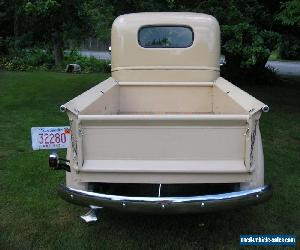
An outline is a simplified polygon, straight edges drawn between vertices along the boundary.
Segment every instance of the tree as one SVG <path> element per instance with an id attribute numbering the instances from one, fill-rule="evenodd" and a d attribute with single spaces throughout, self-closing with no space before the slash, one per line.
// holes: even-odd
<path id="1" fill-rule="evenodd" d="M 286 1 L 288 2 L 281 3 L 280 11 L 276 17 L 276 19 L 279 23 L 283 25 L 281 32 L 283 34 L 283 38 L 280 44 L 279 51 L 281 57 L 285 59 L 294 59 L 299 60 L 300 58 L 300 4 L 299 0 Z"/>
<path id="2" fill-rule="evenodd" d="M 222 52 L 226 58 L 226 67 L 231 73 L 236 72 L 240 69 L 244 71 L 250 68 L 259 70 L 264 68 L 267 61 L 272 51 L 276 48 L 279 41 L 279 34 L 273 30 L 273 15 L 268 6 L 264 4 L 264 1 L 251 0 L 245 1 L 234 0 L 226 1 L 206 0 L 208 1 L 202 1 L 194 7 L 199 12 L 211 14 L 219 20 L 221 28 L 222 42 Z"/>
<path id="3" fill-rule="evenodd" d="M 281 10 L 279 14 L 277 15 L 276 19 L 282 22 L 282 24 L 291 26 L 296 25 L 299 27 L 300 25 L 300 1 L 298 0 L 292 0 L 287 2 L 281 3 Z"/>
<path id="4" fill-rule="evenodd" d="M 25 28 L 24 22 L 20 22 L 24 18 L 22 11 L 24 0 L 14 0 L 10 1 L 0 0 L 0 28 L 1 32 L 0 37 L 0 53 L 8 53 L 8 48 L 16 50 L 19 46 L 19 40 L 22 33 Z"/>
<path id="5" fill-rule="evenodd" d="M 222 53 L 226 55 L 227 68 L 231 71 L 236 72 L 239 68 L 244 70 L 248 68 L 259 69 L 263 69 L 271 53 L 278 45 L 279 39 L 279 34 L 273 29 L 274 17 L 274 13 L 279 9 L 279 5 L 265 1 L 252 0 L 244 1 L 234 0 L 226 1 L 208 0 L 204 1 L 190 0 L 183 1 L 177 0 L 152 0 L 148 1 L 130 0 L 119 1 L 115 0 L 110 1 L 106 0 L 98 2 L 94 0 L 99 3 L 94 6 L 95 20 L 98 25 L 96 29 L 102 37 L 108 37 L 112 21 L 119 15 L 132 12 L 149 11 L 183 11 L 200 12 L 210 14 L 216 17 L 219 21 L 221 26 L 222 42 Z M 270 9 L 275 7 L 275 10 Z"/>
<path id="6" fill-rule="evenodd" d="M 146 1 L 134 0 L 125 0 L 121 1 L 117 0 L 85 0 L 84 7 L 91 19 L 95 34 L 97 37 L 105 39 L 110 39 L 111 26 L 115 18 L 120 15 L 130 13 L 136 12 L 155 11 L 159 11 L 168 10 L 168 1 L 164 0 L 150 0 Z"/>
<path id="7" fill-rule="evenodd" d="M 70 1 L 66 0 L 31 0 L 26 3 L 24 9 L 33 34 L 33 40 L 40 42 L 49 46 L 53 52 L 56 65 L 61 65 L 63 58 L 63 51 L 64 41 L 67 39 L 81 40 L 85 36 L 90 33 L 91 30 L 89 17 L 82 7 L 82 1 L 78 0 L 74 0 Z"/>
<path id="8" fill-rule="evenodd" d="M 56 64 L 60 64 L 63 57 L 63 47 L 66 40 L 70 39 L 78 41 L 82 40 L 88 36 L 100 37 L 106 40 L 110 39 L 110 31 L 112 22 L 118 15 L 135 12 L 150 11 L 186 11 L 207 13 L 216 17 L 220 21 L 222 38 L 222 53 L 226 55 L 227 68 L 234 73 L 239 69 L 243 70 L 252 69 L 258 70 L 263 68 L 271 52 L 278 47 L 280 35 L 285 35 L 287 41 L 295 41 L 299 46 L 299 0 L 292 0 L 283 2 L 267 0 L 249 0 L 245 1 L 233 0 L 187 0 L 183 1 L 177 0 L 84 0 L 14 0 L 10 1 L 0 0 L 0 20 L 1 30 L 5 39 L 14 40 L 14 47 L 38 46 L 52 49 Z M 292 45 L 292 50 L 297 51 Z"/>

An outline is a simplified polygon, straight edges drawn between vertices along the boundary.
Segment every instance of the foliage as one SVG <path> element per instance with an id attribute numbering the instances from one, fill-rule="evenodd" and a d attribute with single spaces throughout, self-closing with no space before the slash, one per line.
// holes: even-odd
<path id="1" fill-rule="evenodd" d="M 38 49 L 26 49 L 22 50 L 19 50 L 18 52 L 11 56 L 2 57 L 0 60 L 0 68 L 10 71 L 26 71 L 36 69 L 51 69 L 54 63 L 52 56 L 50 53 L 44 50 Z"/>
<path id="2" fill-rule="evenodd" d="M 82 6 L 84 10 L 90 18 L 94 33 L 94 36 L 107 40 L 110 40 L 110 35 L 111 25 L 115 18 L 114 14 L 113 16 L 114 9 L 113 5 L 111 5 L 109 1 L 105 0 L 101 1 L 93 0 L 84 1 L 84 2 Z"/>
<path id="3" fill-rule="evenodd" d="M 49 65 L 53 64 L 52 56 L 47 53 L 47 52 L 40 49 L 34 49 L 30 50 L 21 50 L 17 53 L 12 56 L 2 57 L 0 60 L 0 67 L 3 69 L 10 71 L 26 71 L 36 69 L 43 69 L 48 68 L 47 65 Z"/>
<path id="4" fill-rule="evenodd" d="M 110 71 L 110 62 L 108 61 L 96 59 L 95 57 L 89 57 L 81 56 L 78 51 L 74 50 L 70 52 L 65 54 L 65 59 L 63 65 L 65 66 L 70 63 L 75 63 L 80 65 L 82 70 L 82 72 L 87 73 L 96 72 L 100 72 L 109 73 Z"/>
<path id="5" fill-rule="evenodd" d="M 300 26 L 300 1 L 298 0 L 290 0 L 292 1 L 284 2 L 281 5 L 281 10 L 279 14 L 277 15 L 276 19 L 280 21 L 285 25 L 290 25 L 288 26 L 295 25 Z"/>
<path id="6" fill-rule="evenodd" d="M 276 48 L 279 40 L 279 35 L 274 32 L 266 30 L 259 30 L 256 26 L 246 23 L 241 23 L 234 25 L 222 25 L 223 31 L 222 36 L 225 42 L 222 47 L 224 53 L 229 65 L 236 69 L 243 68 L 263 68 L 272 51 Z"/>
<path id="7" fill-rule="evenodd" d="M 68 39 L 79 40 L 84 38 L 84 36 L 90 34 L 90 23 L 89 18 L 82 6 L 82 1 L 78 0 L 69 1 L 65 0 L 32 0 L 25 2 L 24 11 L 26 13 L 28 22 L 31 26 L 31 29 L 37 41 L 49 44 L 53 50 L 55 62 L 56 65 L 60 65 L 63 59 L 63 53 L 64 41 Z"/>
<path id="8" fill-rule="evenodd" d="M 65 58 L 60 67 L 55 66 L 54 60 L 51 53 L 47 50 L 35 49 L 23 49 L 25 50 L 20 50 L 12 56 L 0 57 L 0 69 L 4 69 L 10 71 L 30 71 L 35 69 L 40 70 L 56 70 L 63 71 L 67 64 L 76 63 L 80 65 L 83 73 L 98 72 L 110 72 L 109 61 L 99 60 L 93 57 L 85 57 L 80 55 L 76 50 L 66 53 Z"/>
<path id="9" fill-rule="evenodd" d="M 281 5 L 281 10 L 275 18 L 279 22 L 284 25 L 284 29 L 282 31 L 283 36 L 279 47 L 279 51 L 280 55 L 283 59 L 298 60 L 300 59 L 300 0 L 290 0 L 292 1 L 283 2 Z"/>
<path id="10" fill-rule="evenodd" d="M 224 1 L 212 0 L 199 1 L 195 0 L 182 1 L 178 0 L 150 0 L 146 1 L 134 0 L 83 0 L 75 0 L 71 1 L 65 0 L 18 0 L 10 1 L 0 0 L 0 23 L 2 34 L 0 40 L 0 53 L 5 54 L 13 52 L 20 49 L 38 47 L 50 50 L 53 54 L 56 65 L 60 66 L 63 61 L 63 52 L 67 40 L 71 39 L 77 43 L 88 37 L 96 37 L 109 40 L 112 21 L 119 15 L 133 12 L 154 11 L 187 11 L 211 14 L 219 20 L 221 26 L 222 42 L 222 52 L 225 56 L 229 71 L 233 73 L 237 70 L 241 72 L 247 69 L 255 69 L 262 70 L 271 52 L 280 46 L 281 55 L 285 58 L 299 58 L 299 36 L 300 32 L 299 23 L 299 0 L 282 1 L 254 0 L 241 1 L 237 0 Z"/>
<path id="11" fill-rule="evenodd" d="M 14 71 L 30 71 L 34 68 L 31 66 L 30 66 L 17 58 L 18 57 L 14 57 L 9 60 L 6 58 L 0 58 L 0 68 L 1 70 Z"/>
<path id="12" fill-rule="evenodd" d="M 208 13 L 216 16 L 219 21 L 221 26 L 222 46 L 222 53 L 225 55 L 227 64 L 228 71 L 232 73 L 241 72 L 251 68 L 257 70 L 263 70 L 264 67 L 272 51 L 277 47 L 279 40 L 279 36 L 272 28 L 272 11 L 260 1 L 254 0 L 243 1 L 233 0 L 226 2 L 221 2 L 213 0 L 208 1 Z M 198 7 L 204 10 L 207 8 L 204 3 Z"/>
<path id="13" fill-rule="evenodd" d="M 279 53 L 279 49 L 277 49 L 273 51 L 272 52 L 268 60 L 273 61 L 279 60 L 280 58 Z"/>
<path id="14" fill-rule="evenodd" d="M 293 60 L 299 60 L 300 58 L 300 42 L 298 37 L 293 35 L 288 35 L 290 36 L 284 35 L 282 38 L 282 40 L 279 47 L 279 53 L 282 59 Z"/>
<path id="15" fill-rule="evenodd" d="M 100 2 L 90 0 L 89 4 L 96 7 L 92 10 L 94 19 L 97 24 L 96 30 L 101 30 L 101 37 L 109 37 L 110 26 L 116 16 L 132 12 L 149 11 L 187 11 L 208 13 L 217 17 L 221 25 L 222 43 L 222 53 L 226 55 L 226 60 L 229 66 L 231 65 L 228 70 L 236 71 L 240 69 L 251 68 L 263 68 L 272 51 L 277 48 L 279 41 L 279 35 L 273 28 L 274 18 L 274 14 L 281 5 L 275 4 L 269 4 L 268 1 L 264 2 L 256 0 L 240 1 L 236 0 L 226 1 L 208 0 L 204 1 L 188 0 L 190 1 L 168 0 L 158 1 L 154 0 L 148 1 L 126 0 L 120 2 L 115 0 L 110 1 L 106 0 Z"/>

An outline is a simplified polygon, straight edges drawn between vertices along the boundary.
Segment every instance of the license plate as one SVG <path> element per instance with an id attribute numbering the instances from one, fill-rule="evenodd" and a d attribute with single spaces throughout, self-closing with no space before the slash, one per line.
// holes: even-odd
<path id="1" fill-rule="evenodd" d="M 70 127 L 66 126 L 64 127 L 32 127 L 31 130 L 32 146 L 33 150 L 46 149 L 52 149 L 67 148 L 70 144 L 71 138 L 71 134 Z"/>

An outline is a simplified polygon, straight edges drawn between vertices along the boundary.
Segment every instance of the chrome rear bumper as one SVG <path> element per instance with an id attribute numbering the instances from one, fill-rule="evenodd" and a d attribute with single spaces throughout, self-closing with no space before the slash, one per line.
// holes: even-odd
<path id="1" fill-rule="evenodd" d="M 89 207 L 94 206 L 112 209 L 141 212 L 158 213 L 197 213 L 221 210 L 256 204 L 266 201 L 271 197 L 271 186 L 265 184 L 265 186 L 249 190 L 211 195 L 184 197 L 136 197 L 112 195 L 104 194 L 93 192 L 79 190 L 64 186 L 59 187 L 58 192 L 62 199 L 75 204 Z"/>

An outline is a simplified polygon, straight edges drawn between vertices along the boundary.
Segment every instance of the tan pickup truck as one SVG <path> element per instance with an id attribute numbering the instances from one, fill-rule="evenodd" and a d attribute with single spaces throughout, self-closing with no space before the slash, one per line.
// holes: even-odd
<path id="1" fill-rule="evenodd" d="M 218 22 L 214 17 L 205 14 L 191 13 L 140 13 L 119 16 L 113 23 L 111 37 L 111 70 L 112 76 L 94 87 L 61 106 L 61 110 L 66 112 L 69 118 L 72 134 L 71 145 L 67 150 L 68 170 L 66 177 L 66 185 L 59 189 L 60 196 L 67 201 L 93 208 L 85 220 L 93 220 L 97 208 L 104 208 L 143 212 L 174 213 L 203 212 L 259 203 L 268 199 L 271 193 L 270 186 L 264 184 L 264 163 L 259 121 L 261 114 L 269 109 L 266 105 L 226 80 L 220 77 L 220 30 Z M 61 168 L 57 154 L 51 154 L 49 160 L 51 167 Z"/>

